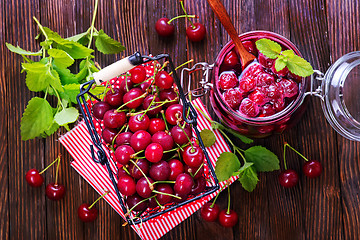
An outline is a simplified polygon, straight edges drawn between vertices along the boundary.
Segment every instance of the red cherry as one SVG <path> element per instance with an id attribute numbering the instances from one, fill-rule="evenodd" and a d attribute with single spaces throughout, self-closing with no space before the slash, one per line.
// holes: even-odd
<path id="1" fill-rule="evenodd" d="M 282 77 L 286 76 L 289 72 L 288 68 L 286 67 L 285 66 L 282 70 L 278 71 L 276 70 L 275 65 L 276 64 L 272 65 L 271 70 L 271 71 L 280 77 Z"/>
<path id="2" fill-rule="evenodd" d="M 227 104 L 233 109 L 237 110 L 240 105 L 242 99 L 243 99 L 242 95 L 239 90 L 231 88 L 232 89 L 228 89 L 224 94 L 224 98 Z"/>
<path id="3" fill-rule="evenodd" d="M 163 119 L 157 118 L 152 118 L 150 121 L 150 123 L 148 128 L 148 132 L 153 135 L 157 132 L 162 131 L 164 131 L 166 128 L 165 121 Z"/>
<path id="4" fill-rule="evenodd" d="M 107 128 L 103 128 L 105 129 L 102 132 L 102 137 L 105 142 L 109 144 L 112 144 L 112 142 L 114 138 L 118 132 L 116 129 Z"/>
<path id="5" fill-rule="evenodd" d="M 210 202 L 207 202 L 201 209 L 200 214 L 203 219 L 208 222 L 212 222 L 216 221 L 219 215 L 220 209 L 218 205 L 216 204 L 215 203 L 212 207 L 211 205 L 214 203 Z"/>
<path id="6" fill-rule="evenodd" d="M 130 144 L 133 149 L 137 152 L 143 150 L 145 150 L 147 146 L 151 143 L 151 135 L 147 132 L 143 130 L 139 130 L 132 135 L 130 139 Z"/>
<path id="7" fill-rule="evenodd" d="M 290 98 L 296 96 L 298 93 L 298 84 L 291 80 L 283 78 L 280 82 L 281 85 L 283 89 L 283 96 L 286 97 Z"/>
<path id="8" fill-rule="evenodd" d="M 186 173 L 182 173 L 178 175 L 175 181 L 174 187 L 174 191 L 177 193 L 181 195 L 188 195 L 191 191 L 192 188 L 194 184 L 193 178 L 188 174 Z"/>
<path id="9" fill-rule="evenodd" d="M 120 133 L 116 138 L 116 145 L 121 146 L 119 145 L 130 144 L 130 139 L 133 134 L 134 133 L 128 132 L 122 132 L 124 133 Z"/>
<path id="10" fill-rule="evenodd" d="M 169 37 L 174 34 L 175 28 L 175 27 L 171 22 L 170 24 L 168 23 L 169 19 L 164 17 L 165 18 L 161 18 L 156 22 L 155 27 L 155 29 L 158 34 L 163 37 Z"/>
<path id="11" fill-rule="evenodd" d="M 163 131 L 158 131 L 160 132 L 157 132 L 152 136 L 151 141 L 154 143 L 159 143 L 165 151 L 172 149 L 174 145 L 174 141 L 172 137 L 170 135 Z"/>
<path id="12" fill-rule="evenodd" d="M 166 71 L 161 71 L 157 73 L 155 77 L 155 85 L 159 87 L 160 88 L 165 89 L 169 89 L 173 86 L 174 80 Z"/>
<path id="13" fill-rule="evenodd" d="M 256 80 L 255 78 L 247 77 L 243 77 L 239 82 L 239 88 L 243 93 L 247 93 L 253 90 L 256 86 Z"/>
<path id="14" fill-rule="evenodd" d="M 80 205 L 78 209 L 78 215 L 81 221 L 86 222 L 91 222 L 97 219 L 98 215 L 98 210 L 94 207 L 93 207 L 90 209 L 89 210 L 90 205 L 86 203 L 84 203 Z"/>
<path id="15" fill-rule="evenodd" d="M 39 187 L 43 184 L 44 180 L 44 178 L 40 175 L 38 170 L 36 169 L 31 169 L 26 173 L 25 178 L 28 184 L 32 187 Z"/>
<path id="16" fill-rule="evenodd" d="M 131 81 L 135 84 L 142 83 L 146 78 L 146 71 L 145 67 L 140 65 L 141 66 L 137 66 L 129 71 L 131 75 Z"/>
<path id="17" fill-rule="evenodd" d="M 105 101 L 110 105 L 114 107 L 117 107 L 121 105 L 123 97 L 123 95 L 119 89 L 112 89 L 108 91 L 105 96 Z"/>
<path id="18" fill-rule="evenodd" d="M 134 88 L 132 89 L 124 95 L 123 100 L 123 101 L 129 109 L 130 108 L 134 109 L 138 107 L 142 104 L 145 97 L 140 97 L 143 95 L 143 91 L 139 88 Z"/>
<path id="19" fill-rule="evenodd" d="M 111 106 L 106 102 L 101 101 L 96 103 L 92 106 L 92 111 L 94 116 L 99 119 L 103 119 L 105 113 L 111 109 Z"/>
<path id="20" fill-rule="evenodd" d="M 181 122 L 183 119 L 183 106 L 180 104 L 176 104 L 169 106 L 166 110 L 165 115 L 167 122 L 171 124 L 172 125 L 177 125 L 177 122 Z"/>
<path id="21" fill-rule="evenodd" d="M 123 165 L 129 164 L 128 163 L 131 159 L 133 154 L 135 154 L 135 152 L 133 148 L 131 146 L 127 145 L 121 145 L 117 147 L 115 151 L 115 160 L 119 163 Z"/>
<path id="22" fill-rule="evenodd" d="M 235 67 L 240 64 L 239 58 L 238 57 L 235 51 L 236 50 L 232 50 L 228 53 L 227 53 L 222 64 L 223 64 L 230 69 Z"/>
<path id="23" fill-rule="evenodd" d="M 322 166 L 320 162 L 315 160 L 310 160 L 312 161 L 307 161 L 303 166 L 303 171 L 306 176 L 310 178 L 315 178 L 320 176 L 322 172 Z"/>
<path id="24" fill-rule="evenodd" d="M 172 159 L 168 161 L 169 166 L 171 171 L 170 173 L 169 180 L 176 180 L 176 177 L 180 174 L 184 172 L 184 167 L 181 161 L 180 161 L 176 159 Z"/>
<path id="25" fill-rule="evenodd" d="M 113 128 L 113 129 L 122 127 L 125 124 L 126 120 L 126 113 L 124 112 L 119 112 L 116 110 L 108 110 L 104 115 L 103 122 L 105 127 L 109 128 Z"/>
<path id="26" fill-rule="evenodd" d="M 136 191 L 136 185 L 135 180 L 131 177 L 127 175 L 126 175 L 119 178 L 118 181 L 117 185 L 120 192 L 122 194 L 126 196 L 130 196 L 134 194 Z"/>
<path id="27" fill-rule="evenodd" d="M 251 100 L 256 104 L 261 106 L 265 104 L 268 100 L 266 94 L 262 88 L 257 88 L 249 94 L 248 97 Z"/>
<path id="28" fill-rule="evenodd" d="M 162 146 L 158 143 L 150 143 L 146 148 L 145 152 L 145 156 L 147 160 L 153 163 L 159 162 L 162 159 L 163 155 L 163 150 Z"/>
<path id="29" fill-rule="evenodd" d="M 185 163 L 186 164 L 191 167 L 199 167 L 203 162 L 204 158 L 204 154 L 201 148 L 197 146 L 192 146 L 190 145 L 186 147 L 185 148 L 182 153 L 183 160 Z"/>
<path id="30" fill-rule="evenodd" d="M 200 178 L 194 180 L 194 184 L 191 190 L 190 194 L 195 195 L 196 195 L 204 191 L 205 190 L 207 181 L 206 180 L 204 177 L 200 177 Z"/>
<path id="31" fill-rule="evenodd" d="M 227 210 L 222 210 L 219 214 L 219 223 L 224 227 L 231 227 L 235 226 L 238 221 L 238 216 L 236 212 L 230 209 L 228 213 Z"/>
<path id="32" fill-rule="evenodd" d="M 128 123 L 129 129 L 133 132 L 135 132 L 139 130 L 147 130 L 150 124 L 150 120 L 148 116 L 145 114 L 138 114 L 134 116 L 131 116 Z"/>
<path id="33" fill-rule="evenodd" d="M 219 78 L 219 85 L 220 89 L 225 91 L 225 90 L 236 87 L 237 86 L 239 81 L 238 80 L 237 76 L 236 76 L 235 72 L 231 71 L 224 71 L 226 72 L 222 72 Z"/>
<path id="34" fill-rule="evenodd" d="M 240 112 L 245 115 L 249 117 L 257 117 L 255 116 L 259 115 L 260 110 L 257 104 L 253 101 L 248 98 L 245 98 L 241 103 L 239 109 Z"/>
<path id="35" fill-rule="evenodd" d="M 51 200 L 55 201 L 59 200 L 63 198 L 66 192 L 66 189 L 64 185 L 57 183 L 49 183 L 46 187 L 45 193 L 47 197 Z"/>
<path id="36" fill-rule="evenodd" d="M 279 182 L 283 187 L 290 188 L 295 186 L 299 181 L 299 177 L 296 171 L 292 170 L 293 169 L 288 169 L 288 170 L 281 172 L 279 176 Z"/>
<path id="37" fill-rule="evenodd" d="M 257 49 L 254 42 L 250 41 L 243 41 L 242 43 L 245 49 L 250 53 L 254 55 L 257 55 L 258 51 L 257 53 Z"/>
<path id="38" fill-rule="evenodd" d="M 194 28 L 193 25 L 189 25 L 186 30 L 186 34 L 189 40 L 193 42 L 197 42 L 202 41 L 205 37 L 206 33 L 206 29 L 204 25 L 200 23 L 194 23 Z"/>
<path id="39" fill-rule="evenodd" d="M 275 61 L 275 59 L 271 59 L 265 56 L 264 54 L 260 53 L 259 52 L 258 59 L 259 63 L 266 68 L 271 68 L 273 65 Z"/>

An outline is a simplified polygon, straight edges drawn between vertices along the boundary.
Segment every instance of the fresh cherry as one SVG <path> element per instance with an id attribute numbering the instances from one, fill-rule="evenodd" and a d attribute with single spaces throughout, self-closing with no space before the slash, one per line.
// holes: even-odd
<path id="1" fill-rule="evenodd" d="M 219 223 L 224 227 L 231 227 L 235 226 L 238 221 L 238 216 L 236 212 L 230 209 L 229 211 L 227 210 L 222 210 L 219 214 Z"/>
<path id="2" fill-rule="evenodd" d="M 135 165 L 132 161 L 129 165 L 128 170 L 131 176 L 136 179 L 139 179 L 145 175 L 143 174 L 147 175 L 149 173 L 150 163 L 145 159 L 136 159 L 135 161 L 134 159 Z"/>
<path id="3" fill-rule="evenodd" d="M 105 113 L 111 109 L 111 106 L 106 102 L 101 101 L 96 103 L 92 106 L 92 111 L 94 116 L 99 119 L 103 119 Z"/>
<path id="4" fill-rule="evenodd" d="M 186 34 L 189 40 L 193 42 L 197 42 L 202 41 L 205 37 L 206 33 L 206 29 L 204 25 L 200 23 L 193 23 L 193 26 L 192 24 L 188 26 L 186 30 Z"/>
<path id="5" fill-rule="evenodd" d="M 144 94 L 143 91 L 139 88 L 134 88 L 132 89 L 124 95 L 123 100 L 127 107 L 131 109 L 134 109 L 140 106 L 143 102 L 145 95 L 144 97 L 140 97 Z"/>
<path id="6" fill-rule="evenodd" d="M 160 91 L 159 96 L 160 100 L 163 101 L 171 101 L 173 102 L 169 102 L 165 104 L 164 103 L 164 107 L 169 107 L 169 106 L 177 103 L 178 102 L 174 101 L 173 100 L 177 99 L 177 95 L 173 89 L 173 88 L 169 89 L 165 89 Z"/>
<path id="7" fill-rule="evenodd" d="M 129 71 L 131 75 L 131 81 L 135 84 L 142 83 L 146 78 L 146 70 L 144 66 L 140 65 L 135 67 Z"/>
<path id="8" fill-rule="evenodd" d="M 26 173 L 25 178 L 28 184 L 32 187 L 39 187 L 43 184 L 44 180 L 44 178 L 42 177 L 37 169 L 31 169 Z"/>
<path id="9" fill-rule="evenodd" d="M 220 209 L 218 205 L 211 202 L 207 202 L 201 209 L 200 214 L 203 219 L 208 222 L 213 222 L 217 220 L 220 212 Z"/>
<path id="10" fill-rule="evenodd" d="M 139 130 L 147 130 L 150 124 L 150 120 L 148 116 L 145 114 L 138 114 L 134 116 L 131 116 L 128 123 L 129 129 L 133 132 L 135 132 Z"/>
<path id="11" fill-rule="evenodd" d="M 147 179 L 144 177 L 143 177 L 139 179 L 136 184 L 136 190 L 137 194 L 144 198 L 148 198 L 151 196 L 153 189 L 154 191 L 154 185 L 153 187 L 154 180 L 150 179 L 152 178 L 147 177 Z M 149 184 L 150 181 L 150 186 Z"/>
<path id="12" fill-rule="evenodd" d="M 131 159 L 133 154 L 135 154 L 135 152 L 133 148 L 131 146 L 127 145 L 121 145 L 117 147 L 115 151 L 115 160 L 119 163 L 123 165 L 129 164 L 128 163 Z"/>
<path id="13" fill-rule="evenodd" d="M 163 37 L 169 37 L 174 34 L 175 28 L 175 27 L 171 22 L 169 25 L 169 19 L 164 17 L 159 19 L 158 20 L 155 25 L 155 29 L 158 34 Z"/>
<path id="14" fill-rule="evenodd" d="M 57 183 L 49 183 L 46 187 L 45 193 L 47 197 L 51 200 L 55 201 L 59 200 L 63 198 L 66 192 L 66 189 L 64 185 Z"/>
<path id="15" fill-rule="evenodd" d="M 105 142 L 109 144 L 111 144 L 115 136 L 117 135 L 118 131 L 115 129 L 108 128 L 104 128 L 102 132 L 102 137 Z"/>
<path id="16" fill-rule="evenodd" d="M 172 125 L 177 125 L 177 123 L 182 121 L 183 119 L 183 106 L 180 104 L 176 104 L 169 106 L 166 110 L 165 115 L 167 122 L 171 124 Z"/>
<path id="17" fill-rule="evenodd" d="M 119 89 L 115 88 L 116 89 L 111 89 L 106 93 L 105 97 L 105 101 L 110 105 L 114 107 L 117 107 L 121 105 L 122 103 L 123 95 Z"/>
<path id="18" fill-rule="evenodd" d="M 203 162 L 204 158 L 204 154 L 201 148 L 197 146 L 192 146 L 190 145 L 186 147 L 185 148 L 182 153 L 183 160 L 185 163 L 186 164 L 191 167 L 199 167 Z"/>
<path id="19" fill-rule="evenodd" d="M 118 180 L 117 186 L 121 194 L 126 195 L 124 196 L 129 196 L 133 195 L 136 191 L 136 184 L 133 178 L 125 175 L 125 176 L 120 177 Z"/>
<path id="20" fill-rule="evenodd" d="M 126 144 L 130 144 L 130 139 L 133 134 L 134 133 L 128 132 L 124 132 L 122 133 L 121 133 L 117 136 L 115 141 L 118 146 Z"/>
<path id="21" fill-rule="evenodd" d="M 134 84 L 133 83 L 131 80 L 131 77 L 127 77 L 126 79 L 121 82 L 119 86 L 119 90 L 120 90 L 122 94 L 124 94 L 130 91 L 130 89 L 132 89 Z"/>
<path id="22" fill-rule="evenodd" d="M 146 96 L 143 103 L 143 107 L 144 109 L 148 109 L 146 113 L 150 116 L 154 116 L 158 114 L 162 109 L 162 107 L 159 102 L 162 101 L 157 97 L 156 97 L 153 95 L 149 95 L 147 96 Z M 157 103 L 153 103 L 155 102 L 157 102 Z M 154 102 L 153 101 L 154 99 Z"/>
<path id="23" fill-rule="evenodd" d="M 182 163 L 182 162 L 177 159 L 172 159 L 168 161 L 169 166 L 171 171 L 170 170 L 169 180 L 176 180 L 176 177 L 180 174 L 184 172 L 184 167 Z"/>
<path id="24" fill-rule="evenodd" d="M 151 143 L 151 135 L 147 132 L 143 130 L 139 130 L 132 135 L 130 139 L 130 144 L 135 151 L 137 152 L 143 150 L 145 150 L 147 146 Z"/>
<path id="25" fill-rule="evenodd" d="M 193 176 L 194 179 L 198 179 L 198 178 L 202 177 L 202 176 L 204 172 L 204 166 L 202 165 L 199 166 L 201 167 L 191 167 L 187 165 L 185 165 L 184 170 L 184 172 L 188 173 L 192 176 Z"/>
<path id="26" fill-rule="evenodd" d="M 97 219 L 98 215 L 98 210 L 94 207 L 90 208 L 89 209 L 90 205 L 86 203 L 84 203 L 80 205 L 78 209 L 78 215 L 81 221 L 86 222 L 91 222 Z"/>
<path id="27" fill-rule="evenodd" d="M 166 128 L 165 121 L 163 119 L 157 118 L 152 118 L 151 120 L 150 118 L 150 123 L 148 128 L 148 132 L 153 135 L 157 132 L 162 131 L 164 131 Z"/>
<path id="28" fill-rule="evenodd" d="M 306 176 L 310 178 L 315 178 L 320 176 L 322 172 L 322 166 L 320 162 L 315 160 L 311 160 L 306 162 L 305 163 L 303 166 L 303 171 Z"/>
<path id="29" fill-rule="evenodd" d="M 171 135 L 175 143 L 182 145 L 189 142 L 192 137 L 192 128 L 190 125 L 186 124 L 184 128 L 182 130 L 182 127 L 177 125 L 172 128 L 171 131 Z"/>
<path id="30" fill-rule="evenodd" d="M 126 113 L 124 112 L 119 112 L 116 110 L 108 110 L 104 115 L 103 122 L 105 127 L 109 128 L 113 128 L 113 129 L 122 127 L 125 124 L 126 120 Z"/>
<path id="31" fill-rule="evenodd" d="M 170 135 L 163 131 L 158 131 L 160 132 L 157 132 L 152 136 L 151 141 L 154 143 L 159 143 L 162 147 L 164 151 L 166 151 L 172 149 L 174 146 L 174 141 L 172 137 Z"/>
<path id="32" fill-rule="evenodd" d="M 157 184 L 156 188 L 157 194 L 157 197 L 156 197 L 159 203 L 162 205 L 170 202 L 173 198 L 173 197 L 168 195 L 164 195 L 167 194 L 173 195 L 174 193 L 173 189 L 172 188 L 169 184 Z M 164 194 L 160 194 L 162 193 L 166 193 Z"/>
<path id="33" fill-rule="evenodd" d="M 194 184 L 193 178 L 188 174 L 186 173 L 182 173 L 178 175 L 175 181 L 174 187 L 174 191 L 177 193 L 181 195 L 188 195 L 191 191 L 192 188 Z"/>
<path id="34" fill-rule="evenodd" d="M 283 187 L 290 188 L 295 186 L 299 181 L 299 177 L 296 171 L 292 170 L 293 169 L 289 169 L 284 171 L 279 174 L 279 182 Z"/>
<path id="35" fill-rule="evenodd" d="M 206 179 L 203 177 L 199 177 L 201 178 L 195 179 L 194 184 L 191 190 L 190 194 L 195 195 L 196 195 L 204 191 L 206 187 Z"/>
<path id="36" fill-rule="evenodd" d="M 222 64 L 224 64 L 227 68 L 232 69 L 233 69 L 240 64 L 239 58 L 238 57 L 235 51 L 236 50 L 231 50 L 230 52 L 226 54 Z"/>
<path id="37" fill-rule="evenodd" d="M 146 148 L 145 152 L 145 156 L 147 160 L 153 163 L 157 163 L 158 162 L 162 159 L 163 155 L 163 146 L 158 143 L 150 143 Z"/>
<path id="38" fill-rule="evenodd" d="M 174 80 L 167 72 L 162 70 L 157 73 L 155 77 L 155 85 L 159 87 L 160 88 L 165 89 L 169 89 L 173 86 Z"/>
<path id="39" fill-rule="evenodd" d="M 156 181 L 163 181 L 168 179 L 170 175 L 171 171 L 171 169 L 167 161 L 159 161 L 151 166 L 150 169 L 149 173 L 150 177 Z"/>
<path id="40" fill-rule="evenodd" d="M 128 197 L 127 196 L 126 202 L 128 206 L 129 209 L 133 209 L 135 211 L 142 211 L 146 209 L 147 207 L 147 201 L 141 202 L 141 201 L 145 200 L 137 194 L 135 192 L 135 194 Z"/>

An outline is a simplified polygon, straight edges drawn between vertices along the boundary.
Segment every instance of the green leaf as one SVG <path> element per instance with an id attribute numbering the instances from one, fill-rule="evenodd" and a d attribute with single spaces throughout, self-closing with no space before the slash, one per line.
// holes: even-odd
<path id="1" fill-rule="evenodd" d="M 277 58 L 281 51 L 282 50 L 281 45 L 269 39 L 264 38 L 256 41 L 256 46 L 259 51 L 267 57 L 273 59 Z"/>
<path id="2" fill-rule="evenodd" d="M 251 192 L 255 189 L 257 184 L 259 180 L 257 176 L 256 170 L 252 167 L 248 167 L 250 168 L 245 169 L 241 175 L 239 179 L 240 182 L 242 186 L 246 191 Z"/>
<path id="3" fill-rule="evenodd" d="M 292 73 L 302 77 L 306 77 L 309 76 L 314 73 L 314 71 L 310 63 L 308 62 L 304 59 L 297 55 L 294 55 L 294 56 L 288 59 L 287 66 L 290 72 L 292 72 Z"/>
<path id="4" fill-rule="evenodd" d="M 15 46 L 9 43 L 5 43 L 7 48 L 12 52 L 22 55 L 29 56 L 38 56 L 42 55 L 42 50 L 38 51 L 39 52 L 34 52 L 28 51 L 23 49 L 18 46 L 15 47 Z"/>
<path id="5" fill-rule="evenodd" d="M 281 52 L 281 56 L 282 55 L 288 58 L 293 57 L 295 54 L 293 50 L 285 50 Z"/>
<path id="6" fill-rule="evenodd" d="M 47 75 L 50 79 L 50 85 L 55 88 L 58 92 L 62 92 L 64 91 L 63 89 L 59 75 L 54 69 L 51 69 L 47 74 Z"/>
<path id="7" fill-rule="evenodd" d="M 260 146 L 254 146 L 250 148 L 249 148 L 244 152 L 246 160 L 254 163 L 254 166 L 257 171 L 266 172 L 272 171 L 280 169 L 278 157 L 272 152 L 264 147 Z"/>
<path id="8" fill-rule="evenodd" d="M 70 66 L 74 63 L 74 59 L 67 53 L 65 51 L 53 48 L 48 50 L 48 54 L 52 57 L 54 58 L 54 64 L 60 68 L 66 68 Z"/>
<path id="9" fill-rule="evenodd" d="M 121 43 L 115 40 L 110 37 L 102 30 L 100 30 L 95 38 L 96 38 L 95 43 L 96 48 L 101 52 L 105 54 L 114 54 L 122 52 L 125 48 Z"/>
<path id="10" fill-rule="evenodd" d="M 64 126 L 68 124 L 68 123 L 72 123 L 76 121 L 79 115 L 79 113 L 77 109 L 73 107 L 69 107 L 71 108 L 66 108 L 56 114 L 55 113 L 54 119 L 57 124 L 61 126 Z"/>
<path id="11" fill-rule="evenodd" d="M 275 67 L 276 71 L 280 71 L 286 67 L 287 60 L 285 59 L 284 58 L 284 57 L 280 55 L 279 58 L 276 59 L 275 63 Z"/>
<path id="12" fill-rule="evenodd" d="M 201 138 L 205 147 L 209 147 L 213 145 L 214 144 L 216 140 L 216 136 L 215 136 L 214 132 L 208 129 L 203 129 L 200 133 Z"/>
<path id="13" fill-rule="evenodd" d="M 23 114 L 21 121 L 21 125 L 20 127 L 22 140 L 32 139 L 41 135 L 44 131 L 48 130 L 51 125 L 53 121 L 53 115 L 52 108 L 48 102 L 42 98 L 34 97 L 29 101 L 27 106 Z"/>
<path id="14" fill-rule="evenodd" d="M 47 130 L 46 129 L 44 133 L 48 136 L 52 135 L 54 133 L 58 130 L 59 126 L 54 120 L 53 122 Z"/>
<path id="15" fill-rule="evenodd" d="M 247 168 L 251 167 L 254 163 L 250 162 L 245 162 L 245 163 L 238 171 L 233 173 L 233 176 L 240 176 L 240 174 L 242 174 Z"/>
<path id="16" fill-rule="evenodd" d="M 90 32 L 84 32 L 79 34 L 66 38 L 66 40 L 75 41 L 73 42 L 78 42 L 83 45 L 84 45 L 87 43 L 83 44 L 85 39 L 88 39 L 89 33 Z"/>
<path id="17" fill-rule="evenodd" d="M 76 98 L 77 96 L 80 92 L 80 84 L 68 84 L 63 86 L 64 90 L 64 92 L 62 93 L 60 93 L 61 98 L 63 98 L 67 99 L 72 102 L 76 104 L 77 104 L 77 100 Z"/>
<path id="18" fill-rule="evenodd" d="M 103 99 L 103 95 L 107 92 L 105 91 L 109 89 L 106 89 L 106 87 L 102 85 L 98 85 L 100 86 L 97 86 L 91 89 L 90 90 L 89 92 L 101 99 Z"/>
<path id="19" fill-rule="evenodd" d="M 56 70 L 59 75 L 61 82 L 62 85 L 70 84 L 74 83 L 78 83 L 78 80 L 75 75 L 71 73 L 69 69 L 65 68 L 58 67 L 54 64 L 52 65 L 54 69 L 55 70 Z"/>
<path id="20" fill-rule="evenodd" d="M 215 168 L 215 173 L 219 181 L 224 181 L 229 179 L 233 174 L 236 171 L 240 168 L 240 163 L 237 157 L 234 153 L 228 152 L 222 152 L 217 160 Z"/>

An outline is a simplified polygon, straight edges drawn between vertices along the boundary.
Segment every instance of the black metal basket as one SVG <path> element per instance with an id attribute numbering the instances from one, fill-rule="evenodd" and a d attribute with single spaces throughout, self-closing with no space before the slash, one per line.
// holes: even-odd
<path id="1" fill-rule="evenodd" d="M 167 204 L 162 208 L 158 207 L 139 212 L 134 212 L 126 215 L 126 221 L 130 224 L 137 224 L 141 223 L 182 206 L 199 199 L 214 192 L 219 189 L 219 183 L 214 171 L 214 167 L 210 161 L 208 153 L 203 144 L 197 125 L 197 114 L 191 103 L 189 102 L 184 94 L 180 81 L 172 61 L 168 54 L 161 54 L 154 57 L 148 56 L 143 56 L 138 53 L 136 53 L 129 57 L 131 65 L 138 65 L 152 61 L 165 60 L 169 62 L 168 66 L 173 74 L 174 79 L 179 91 L 179 95 L 183 105 L 183 114 L 185 122 L 192 125 L 198 139 L 199 145 L 204 153 L 209 171 L 209 175 L 203 175 L 211 184 L 211 186 L 207 186 L 204 192 L 195 196 L 189 196 L 188 199 L 180 203 L 171 203 Z M 77 97 L 81 112 L 92 140 L 93 144 L 89 146 L 91 151 L 93 161 L 102 165 L 105 165 L 119 200 L 119 202 L 124 213 L 128 213 L 128 209 L 123 197 L 118 190 L 116 173 L 113 172 L 110 165 L 110 161 L 114 161 L 109 153 L 107 157 L 106 151 L 111 151 L 103 142 L 95 127 L 94 122 L 97 120 L 92 118 L 91 107 L 93 103 L 101 100 L 89 91 L 93 85 L 103 82 L 102 80 L 92 80 L 81 85 L 80 93 Z"/>

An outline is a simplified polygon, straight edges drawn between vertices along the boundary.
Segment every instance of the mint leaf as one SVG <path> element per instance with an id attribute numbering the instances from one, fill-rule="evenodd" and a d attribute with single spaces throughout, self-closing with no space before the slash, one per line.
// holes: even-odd
<path id="1" fill-rule="evenodd" d="M 297 55 L 294 55 L 288 59 L 287 66 L 290 72 L 292 72 L 292 73 L 302 77 L 305 77 L 309 76 L 314 73 L 314 71 L 310 63 L 306 61 L 306 60 Z"/>
<path id="2" fill-rule="evenodd" d="M 9 43 L 5 43 L 7 48 L 12 52 L 22 55 L 29 56 L 38 56 L 42 55 L 42 50 L 38 51 L 39 52 L 34 52 L 28 51 L 23 49 L 18 46 L 15 47 L 15 46 Z"/>
<path id="3" fill-rule="evenodd" d="M 77 100 L 76 98 L 77 96 L 80 92 L 80 84 L 68 84 L 63 86 L 64 90 L 64 92 L 62 93 L 60 93 L 60 97 L 68 100 L 72 102 L 73 103 L 77 104 Z"/>
<path id="4" fill-rule="evenodd" d="M 216 136 L 215 136 L 214 132 L 208 129 L 204 129 L 200 132 L 200 136 L 202 140 L 205 147 L 209 147 L 213 145 L 214 144 L 216 140 Z"/>
<path id="5" fill-rule="evenodd" d="M 121 43 L 115 40 L 110 37 L 102 30 L 100 30 L 97 36 L 94 36 L 96 40 L 95 43 L 96 48 L 101 52 L 105 54 L 114 54 L 122 52 L 125 48 Z"/>
<path id="6" fill-rule="evenodd" d="M 240 182 L 242 186 L 246 191 L 251 192 L 255 189 L 257 184 L 259 180 L 257 176 L 256 170 L 252 167 L 248 167 L 250 168 L 245 169 L 243 173 L 241 175 L 239 179 Z"/>
<path id="7" fill-rule="evenodd" d="M 54 64 L 53 65 L 53 69 L 56 70 L 59 75 L 60 81 L 61 79 L 61 84 L 63 85 L 75 83 L 78 83 L 78 80 L 75 75 L 71 73 L 69 69 L 65 68 L 63 68 L 59 67 Z"/>
<path id="8" fill-rule="evenodd" d="M 285 57 L 280 55 L 279 56 L 276 60 L 275 63 L 275 67 L 276 71 L 280 71 L 286 67 L 287 59 L 285 59 Z"/>
<path id="9" fill-rule="evenodd" d="M 74 63 L 74 59 L 67 53 L 65 51 L 53 48 L 48 50 L 48 54 L 52 57 L 54 58 L 54 64 L 59 67 L 62 68 L 66 68 L 70 66 Z"/>
<path id="10" fill-rule="evenodd" d="M 49 77 L 49 82 L 51 86 L 55 88 L 58 92 L 62 92 L 64 91 L 62 85 L 61 86 L 61 81 L 59 75 L 55 70 L 52 69 L 47 72 L 47 76 Z"/>
<path id="11" fill-rule="evenodd" d="M 57 129 L 58 131 L 59 126 L 54 120 L 53 122 L 47 130 L 46 129 L 44 133 L 47 135 L 45 136 L 49 136 L 56 132 Z"/>
<path id="12" fill-rule="evenodd" d="M 228 152 L 222 152 L 217 160 L 215 168 L 215 173 L 219 181 L 224 181 L 229 179 L 233 174 L 236 171 L 240 168 L 240 163 L 237 157 L 234 153 Z"/>
<path id="13" fill-rule="evenodd" d="M 76 121 L 79 115 L 79 113 L 77 109 L 73 107 L 69 107 L 71 108 L 66 108 L 56 114 L 55 113 L 54 119 L 57 124 L 61 126 L 64 126 L 68 124 L 68 123 L 72 123 Z"/>
<path id="14" fill-rule="evenodd" d="M 89 41 L 88 36 L 89 36 L 89 32 L 84 32 L 79 34 L 66 38 L 66 40 L 75 41 L 73 42 L 78 42 L 83 45 L 87 44 L 86 41 L 87 38 L 87 43 Z"/>
<path id="15" fill-rule="evenodd" d="M 271 59 L 276 59 L 281 52 L 281 49 L 282 51 L 281 45 L 271 40 L 264 38 L 256 41 L 256 46 L 259 51 L 267 57 Z"/>
<path id="16" fill-rule="evenodd" d="M 34 97 L 29 101 L 27 106 L 23 114 L 21 121 L 21 125 L 20 127 L 22 140 L 32 139 L 41 135 L 44 131 L 48 130 L 51 125 L 53 121 L 53 115 L 52 108 L 46 100 L 42 98 Z"/>
<path id="17" fill-rule="evenodd" d="M 240 176 L 240 174 L 242 174 L 247 168 L 251 167 L 254 163 L 250 162 L 245 162 L 245 163 L 238 171 L 233 173 L 233 176 Z"/>
<path id="18" fill-rule="evenodd" d="M 260 146 L 254 146 L 250 148 L 246 150 L 245 150 L 244 154 L 247 161 L 255 163 L 254 164 L 254 168 L 258 171 L 263 172 L 267 172 L 280 169 L 279 164 L 279 160 L 277 156 L 272 152 L 264 147 Z"/>
<path id="19" fill-rule="evenodd" d="M 289 49 L 290 50 L 285 50 L 281 52 L 281 56 L 282 55 L 288 58 L 293 57 L 295 55 L 294 51 Z"/>

